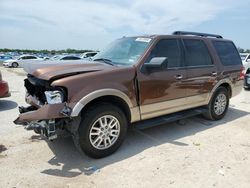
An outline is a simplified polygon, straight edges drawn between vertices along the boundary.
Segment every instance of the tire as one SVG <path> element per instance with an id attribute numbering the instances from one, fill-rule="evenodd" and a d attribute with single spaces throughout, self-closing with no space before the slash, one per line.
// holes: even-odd
<path id="1" fill-rule="evenodd" d="M 222 119 L 225 115 L 228 109 L 229 103 L 229 94 L 228 90 L 224 87 L 219 87 L 215 92 L 209 103 L 207 107 L 208 108 L 208 112 L 202 115 L 207 119 L 212 120 L 218 120 Z"/>
<path id="2" fill-rule="evenodd" d="M 12 66 L 13 68 L 17 68 L 18 67 L 18 63 L 14 62 L 13 61 Z"/>
<path id="3" fill-rule="evenodd" d="M 106 103 L 101 103 L 103 104 L 96 105 L 88 109 L 82 116 L 82 120 L 79 127 L 78 132 L 73 138 L 76 145 L 78 149 L 86 154 L 91 157 L 96 158 L 102 158 L 112 154 L 120 147 L 126 136 L 127 131 L 128 123 L 127 119 L 124 113 L 121 109 L 114 105 Z M 104 126 L 106 117 L 106 124 L 111 124 L 106 126 L 101 127 L 101 122 Z M 113 128 L 110 127 L 113 126 Z"/>
<path id="4" fill-rule="evenodd" d="M 249 87 L 244 87 L 245 92 L 246 91 L 249 91 L 250 89 Z"/>

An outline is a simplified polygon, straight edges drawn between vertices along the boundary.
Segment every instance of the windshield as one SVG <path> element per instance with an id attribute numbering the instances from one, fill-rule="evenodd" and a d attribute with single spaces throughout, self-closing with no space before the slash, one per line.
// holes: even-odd
<path id="1" fill-rule="evenodd" d="M 144 52 L 147 47 L 148 47 L 151 40 L 152 39 L 143 37 L 139 38 L 132 37 L 130 38 L 122 38 L 117 40 L 112 43 L 105 49 L 99 53 L 94 57 L 94 60 L 104 59 L 109 60 L 115 65 L 131 65 L 135 64 Z"/>

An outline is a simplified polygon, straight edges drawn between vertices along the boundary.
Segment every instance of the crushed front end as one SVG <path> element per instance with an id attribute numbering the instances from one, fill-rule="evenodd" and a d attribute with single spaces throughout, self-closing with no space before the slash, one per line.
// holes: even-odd
<path id="1" fill-rule="evenodd" d="M 35 77 L 31 75 L 27 75 L 29 76 L 24 80 L 24 84 L 27 92 L 26 91 L 25 101 L 31 106 L 25 107 L 19 107 L 19 111 L 20 113 L 18 118 L 14 122 L 15 124 L 22 125 L 28 130 L 33 130 L 37 133 L 45 136 L 51 140 L 57 138 L 57 129 L 64 129 L 68 126 L 71 119 L 70 117 L 72 109 L 76 103 L 67 103 L 67 92 L 66 88 L 60 87 L 52 87 L 51 85 L 52 81 L 43 80 Z"/>

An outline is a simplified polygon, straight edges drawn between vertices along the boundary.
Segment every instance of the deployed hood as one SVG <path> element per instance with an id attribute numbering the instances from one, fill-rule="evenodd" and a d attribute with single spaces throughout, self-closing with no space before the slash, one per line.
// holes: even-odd
<path id="1" fill-rule="evenodd" d="M 25 63 L 24 67 L 24 71 L 28 73 L 28 74 L 32 74 L 35 70 L 45 67 L 59 66 L 68 65 L 79 64 L 90 63 L 89 61 L 83 60 L 62 60 L 64 61 L 60 60 L 45 60 L 41 61 L 30 61 L 26 63 Z"/>
<path id="2" fill-rule="evenodd" d="M 83 73 L 99 71 L 104 70 L 109 70 L 114 68 L 114 66 L 96 62 L 88 62 L 90 63 L 85 62 L 85 63 L 78 64 L 80 63 L 72 64 L 66 64 L 64 63 L 60 65 L 56 64 L 56 65 L 47 66 L 42 68 L 39 68 L 35 70 L 32 72 L 29 71 L 28 73 L 40 79 L 47 80 L 53 80 L 65 77 Z"/>

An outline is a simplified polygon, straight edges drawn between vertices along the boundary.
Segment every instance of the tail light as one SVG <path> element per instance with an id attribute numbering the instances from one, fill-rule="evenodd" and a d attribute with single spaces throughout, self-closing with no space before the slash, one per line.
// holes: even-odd
<path id="1" fill-rule="evenodd" d="M 240 74 L 240 80 L 244 80 L 245 74 L 245 68 L 243 67 L 241 67 Z"/>

